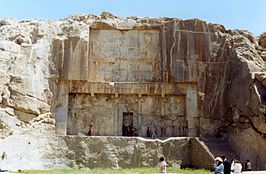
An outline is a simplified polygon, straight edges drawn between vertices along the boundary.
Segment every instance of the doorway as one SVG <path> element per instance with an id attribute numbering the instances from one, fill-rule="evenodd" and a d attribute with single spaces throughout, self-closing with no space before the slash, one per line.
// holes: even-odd
<path id="1" fill-rule="evenodd" d="M 131 112 L 123 112 L 123 119 L 122 134 L 124 136 L 133 136 L 134 134 L 133 119 L 133 113 Z"/>

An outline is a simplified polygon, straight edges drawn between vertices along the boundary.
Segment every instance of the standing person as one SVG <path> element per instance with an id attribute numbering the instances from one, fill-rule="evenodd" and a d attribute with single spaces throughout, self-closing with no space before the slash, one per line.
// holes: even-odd
<path id="1" fill-rule="evenodd" d="M 132 125 L 130 125 L 129 128 L 129 136 L 133 136 L 133 129 L 134 129 Z"/>
<path id="2" fill-rule="evenodd" d="M 221 157 L 216 157 L 214 160 L 215 163 L 214 164 L 215 174 L 224 174 L 224 168 L 223 161 Z"/>
<path id="3" fill-rule="evenodd" d="M 162 174 L 166 174 L 166 163 L 164 157 L 161 157 L 159 160 L 158 165 L 157 165 L 159 169 L 159 173 Z"/>
<path id="4" fill-rule="evenodd" d="M 148 125 L 146 133 L 147 137 L 151 137 L 151 131 Z"/>
<path id="5" fill-rule="evenodd" d="M 234 159 L 231 166 L 231 170 L 233 173 L 234 174 L 241 174 L 242 168 L 242 166 L 239 160 Z"/>
<path id="6" fill-rule="evenodd" d="M 156 134 L 156 130 L 154 126 L 152 127 L 151 136 L 154 140 L 155 139 L 157 138 Z"/>
<path id="7" fill-rule="evenodd" d="M 93 132 L 93 129 L 91 124 L 88 131 L 88 136 L 91 136 Z"/>
<path id="8" fill-rule="evenodd" d="M 231 164 L 230 163 L 222 153 L 220 157 L 222 158 L 224 167 L 224 174 L 230 174 L 231 172 Z"/>
<path id="9" fill-rule="evenodd" d="M 245 167 L 246 172 L 247 171 L 251 171 L 252 169 L 252 165 L 250 161 L 248 160 L 246 160 Z"/>
<path id="10" fill-rule="evenodd" d="M 1 160 L 0 158 L 1 162 L 0 160 L 1 163 L 0 168 L 0 172 L 4 172 L 7 170 L 2 170 L 3 168 L 1 170 L 1 166 L 2 168 L 5 164 L 4 165 L 5 161 L 6 159 L 7 161 L 7 156 L 6 152 L 3 152 L 1 156 Z"/>

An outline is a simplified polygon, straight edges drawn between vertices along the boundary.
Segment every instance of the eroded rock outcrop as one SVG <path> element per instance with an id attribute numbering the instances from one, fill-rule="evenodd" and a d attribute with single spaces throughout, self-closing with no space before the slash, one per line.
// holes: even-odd
<path id="1" fill-rule="evenodd" d="M 1 134 L 0 138 L 3 139 L 7 137 L 13 133 L 7 128 L 7 127 L 4 122 L 1 121 L 0 124 L 0 132 L 1 130 L 0 136 Z"/>
<path id="2" fill-rule="evenodd" d="M 156 132 L 162 136 L 215 136 L 217 130 L 223 130 L 223 135 L 237 152 L 241 160 L 250 159 L 258 169 L 264 168 L 266 157 L 266 134 L 265 113 L 266 97 L 264 64 L 265 42 L 265 33 L 258 39 L 248 31 L 238 30 L 227 30 L 221 25 L 207 23 L 198 19 L 184 20 L 172 18 L 139 18 L 135 17 L 121 18 L 108 13 L 104 13 L 100 16 L 90 15 L 78 15 L 56 21 L 41 21 L 36 20 L 18 21 L 11 19 L 1 19 L 0 24 L 0 91 L 2 135 L 6 144 L 12 137 L 19 136 L 23 130 L 29 129 L 33 131 L 35 126 L 42 129 L 42 125 L 50 125 L 48 133 L 56 137 L 54 131 L 63 134 L 70 132 L 86 133 L 87 124 L 94 124 L 95 132 L 99 135 L 122 135 L 123 113 L 133 113 L 133 126 L 137 126 L 138 134 L 144 137 L 147 126 L 156 126 Z M 52 160 L 46 166 L 53 167 L 52 163 L 72 165 L 63 154 L 60 154 L 60 148 L 52 148 L 50 154 L 54 152 L 53 159 L 45 154 L 45 150 L 37 155 L 43 156 L 45 160 Z M 50 147 L 54 147 L 56 138 L 50 138 Z M 5 151 L 1 145 L 0 150 Z"/>

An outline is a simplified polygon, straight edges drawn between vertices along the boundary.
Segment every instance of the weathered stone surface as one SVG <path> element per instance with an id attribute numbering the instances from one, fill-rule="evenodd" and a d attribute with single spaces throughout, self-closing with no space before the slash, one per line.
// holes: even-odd
<path id="1" fill-rule="evenodd" d="M 150 97 L 152 96 L 142 97 L 141 104 L 138 100 L 138 96 L 133 97 L 129 95 L 130 96 L 117 97 L 105 95 L 97 95 L 95 98 L 85 94 L 75 94 L 69 96 L 69 108 L 68 129 L 68 134 L 74 135 L 80 132 L 84 134 L 87 134 L 89 126 L 93 123 L 93 128 L 94 130 L 93 135 L 122 135 L 123 117 L 123 113 L 127 113 L 129 112 L 133 114 L 133 125 L 138 125 L 137 130 L 137 135 L 145 137 L 146 135 L 147 126 L 156 128 L 157 136 L 162 137 L 170 137 L 183 136 L 187 135 L 187 127 L 186 122 L 183 117 L 185 115 L 184 97 L 165 97 L 163 102 L 160 101 L 160 97 Z M 165 110 L 159 109 L 163 103 L 165 106 Z M 163 120 L 160 115 L 165 115 Z"/>
<path id="2" fill-rule="evenodd" d="M 264 34 L 261 34 L 259 40 L 259 44 L 264 48 L 266 48 L 266 33 L 262 33 Z"/>
<path id="3" fill-rule="evenodd" d="M 0 152 L 7 154 L 7 159 L 3 161 L 4 166 L 1 166 L 1 169 L 13 170 L 40 169 L 64 167 L 87 167 L 91 168 L 96 167 L 109 167 L 117 166 L 121 167 L 156 166 L 159 157 L 165 156 L 169 165 L 173 165 L 177 164 L 183 167 L 190 166 L 212 168 L 213 157 L 197 139 L 186 137 L 171 138 L 166 140 L 158 140 L 146 139 L 138 137 L 133 138 L 125 137 L 114 137 L 102 136 L 88 137 L 83 135 L 75 136 L 58 136 L 53 133 L 53 127 L 50 125 L 46 125 L 42 124 L 27 128 L 14 135 L 8 137 L 1 141 Z M 205 158 L 203 163 L 196 162 L 201 158 Z M 195 152 L 191 153 L 191 149 L 198 149 Z"/>
<path id="4" fill-rule="evenodd" d="M 159 140 L 145 140 L 140 138 L 106 137 L 100 137 L 102 138 L 94 137 L 77 137 L 73 138 L 69 137 L 64 137 L 69 150 L 66 156 L 71 160 L 73 160 L 73 165 L 88 167 L 95 167 L 99 166 L 104 167 L 110 167 L 114 165 L 118 160 L 119 167 L 124 167 L 151 166 L 149 165 L 155 166 L 158 162 L 158 158 L 163 155 L 170 161 L 173 160 L 178 160 L 182 161 L 182 166 L 186 166 L 190 164 L 189 154 L 189 139 L 185 138 L 173 139 L 168 140 L 163 142 Z"/>
<path id="5" fill-rule="evenodd" d="M 227 30 L 221 25 L 207 23 L 198 19 L 184 20 L 169 18 L 139 18 L 135 17 L 121 18 L 108 13 L 104 13 L 100 16 L 90 15 L 79 15 L 56 21 L 41 21 L 35 20 L 18 22 L 14 20 L 4 19 L 0 21 L 0 99 L 1 115 L 0 119 L 8 130 L 19 137 L 21 131 L 30 127 L 47 126 L 55 123 L 55 132 L 59 134 L 86 134 L 89 125 L 93 123 L 94 135 L 123 135 L 124 115 L 133 115 L 130 122 L 140 136 L 145 136 L 148 125 L 155 128 L 158 137 L 187 136 L 214 136 L 222 127 L 224 139 L 228 139 L 232 146 L 236 149 L 241 160 L 251 159 L 257 168 L 263 168 L 266 157 L 261 151 L 265 145 L 266 126 L 265 121 L 265 113 L 266 97 L 264 63 L 265 36 L 261 35 L 259 42 L 251 33 L 241 30 Z M 74 145 L 69 137 L 60 141 L 64 146 L 53 147 L 53 152 L 58 151 L 52 157 L 56 164 L 71 166 L 69 161 L 63 162 L 62 159 L 73 159 L 77 152 L 73 151 L 72 155 L 62 157 L 64 149 Z M 89 151 L 85 151 L 78 163 L 87 166 L 86 160 L 91 160 Z M 251 150 L 246 150 L 244 145 L 247 141 L 253 143 L 248 146 Z M 81 139 L 84 148 L 91 142 Z M 49 131 L 54 139 L 61 139 Z M 111 165 L 111 156 L 105 164 Z M 146 165 L 154 163 L 143 160 Z M 4 139 L 7 146 L 9 137 Z M 45 149 L 42 154 L 50 154 Z M 28 157 L 28 161 L 37 160 Z M 246 133 L 253 136 L 245 137 Z M 44 141 L 54 141 L 48 138 Z M 40 167 L 45 163 L 36 165 Z"/>
<path id="6" fill-rule="evenodd" d="M 13 18 L 2 18 L 4 19 L 0 19 L 0 26 L 7 25 L 13 25 L 17 24 L 17 20 Z"/>
<path id="7" fill-rule="evenodd" d="M 7 128 L 7 127 L 4 122 L 0 120 L 0 139 L 3 139 L 7 137 L 13 133 Z"/>
<path id="8" fill-rule="evenodd" d="M 212 162 L 214 158 L 213 154 L 209 151 L 206 145 L 202 142 L 195 138 L 190 138 L 190 143 L 189 147 L 190 149 L 189 153 L 190 161 L 190 166 L 191 164 L 193 168 L 194 167 L 200 166 L 201 168 L 212 169 L 213 169 L 213 165 Z"/>

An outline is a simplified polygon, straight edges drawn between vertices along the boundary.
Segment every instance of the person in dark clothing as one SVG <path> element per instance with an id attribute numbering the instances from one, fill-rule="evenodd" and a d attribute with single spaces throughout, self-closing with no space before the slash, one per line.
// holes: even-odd
<path id="1" fill-rule="evenodd" d="M 128 136 L 133 136 L 133 126 L 129 125 L 131 126 L 128 126 Z"/>
<path id="2" fill-rule="evenodd" d="M 222 158 L 224 167 L 224 174 L 230 174 L 231 170 L 231 164 L 230 163 L 223 154 L 220 156 Z"/>
<path id="3" fill-rule="evenodd" d="M 93 132 L 93 129 L 91 124 L 88 131 L 88 136 L 91 136 Z"/>
<path id="4" fill-rule="evenodd" d="M 149 127 L 147 127 L 146 135 L 147 137 L 151 137 L 151 131 Z"/>

